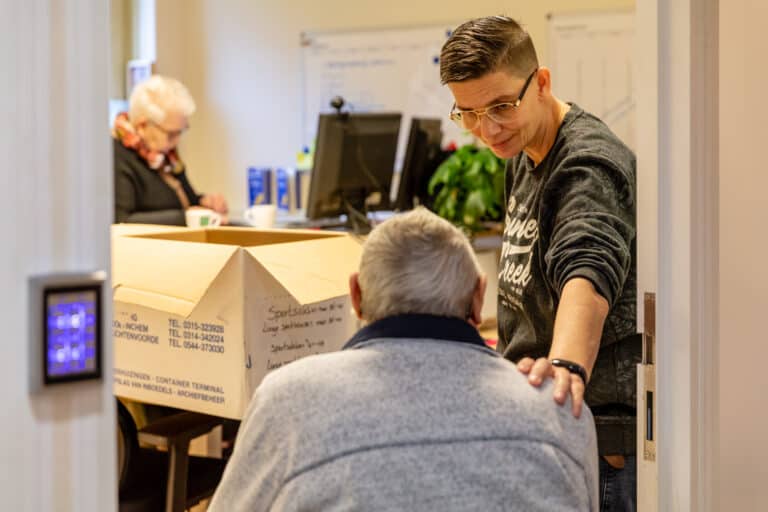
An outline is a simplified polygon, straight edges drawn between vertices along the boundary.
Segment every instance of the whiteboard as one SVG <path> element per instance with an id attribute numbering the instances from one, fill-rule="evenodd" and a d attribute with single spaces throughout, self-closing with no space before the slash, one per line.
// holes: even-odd
<path id="1" fill-rule="evenodd" d="M 444 140 L 460 141 L 463 137 L 460 130 L 447 118 L 453 102 L 449 89 L 440 83 L 439 70 L 439 56 L 442 46 L 451 33 L 452 26 L 430 26 L 425 27 L 320 33 L 303 33 L 301 37 L 303 88 L 303 144 L 308 147 L 315 139 L 319 113 L 334 112 L 329 103 L 334 96 L 342 96 L 350 112 L 401 112 L 403 116 L 395 168 L 400 169 L 412 116 L 443 119 Z"/>
<path id="2" fill-rule="evenodd" d="M 603 120 L 626 145 L 635 150 L 636 106 L 633 75 L 634 35 L 634 11 L 608 11 L 571 14 L 553 14 L 549 16 L 550 54 L 549 59 L 552 72 L 553 91 L 556 96 L 565 101 L 573 102 Z"/>

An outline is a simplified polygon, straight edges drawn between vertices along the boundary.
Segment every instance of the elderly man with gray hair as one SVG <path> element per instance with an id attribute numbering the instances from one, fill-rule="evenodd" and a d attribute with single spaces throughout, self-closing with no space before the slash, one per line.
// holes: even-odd
<path id="1" fill-rule="evenodd" d="M 374 229 L 366 241 L 359 270 L 349 278 L 353 308 L 367 324 L 338 352 L 306 357 L 270 373 L 255 392 L 240 431 L 235 450 L 209 509 L 213 511 L 267 510 L 517 510 L 532 511 L 597 510 L 597 448 L 592 417 L 588 410 L 577 419 L 551 400 L 551 383 L 535 389 L 515 366 L 487 347 L 474 326 L 479 323 L 486 279 L 465 236 L 453 225 L 422 208 L 390 219 Z"/>

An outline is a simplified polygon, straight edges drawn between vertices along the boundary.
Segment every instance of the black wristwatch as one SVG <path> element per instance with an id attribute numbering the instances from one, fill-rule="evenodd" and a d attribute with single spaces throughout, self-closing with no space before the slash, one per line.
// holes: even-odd
<path id="1" fill-rule="evenodd" d="M 574 362 L 562 359 L 555 358 L 550 361 L 553 366 L 566 368 L 570 373 L 578 375 L 582 380 L 585 386 L 587 385 L 587 375 L 586 371 L 584 367 Z"/>

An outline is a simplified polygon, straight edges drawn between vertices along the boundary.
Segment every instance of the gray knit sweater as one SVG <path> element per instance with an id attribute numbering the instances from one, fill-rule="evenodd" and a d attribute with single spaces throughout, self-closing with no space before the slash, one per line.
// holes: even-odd
<path id="1" fill-rule="evenodd" d="M 236 448 L 209 509 L 213 512 L 276 510 L 305 511 L 330 510 L 450 510 L 598 511 L 597 452 L 592 415 L 586 408 L 579 419 L 572 418 L 570 402 L 562 408 L 553 402 L 551 382 L 536 390 L 512 364 L 484 346 L 475 329 L 462 320 L 418 315 L 402 315 L 371 324 L 359 332 L 341 352 L 305 357 L 269 374 L 256 390 L 238 435 Z"/>

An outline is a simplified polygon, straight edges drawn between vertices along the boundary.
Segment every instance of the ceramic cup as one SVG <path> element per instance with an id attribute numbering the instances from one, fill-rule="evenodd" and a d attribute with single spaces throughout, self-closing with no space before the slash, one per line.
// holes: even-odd
<path id="1" fill-rule="evenodd" d="M 185 215 L 187 226 L 192 228 L 211 227 L 219 226 L 221 223 L 221 216 L 212 210 L 204 208 L 191 208 L 186 210 Z"/>
<path id="2" fill-rule="evenodd" d="M 276 205 L 272 204 L 262 204 L 258 205 L 253 205 L 244 212 L 244 218 L 250 225 L 256 228 L 265 229 L 272 228 L 275 222 L 276 210 Z"/>

